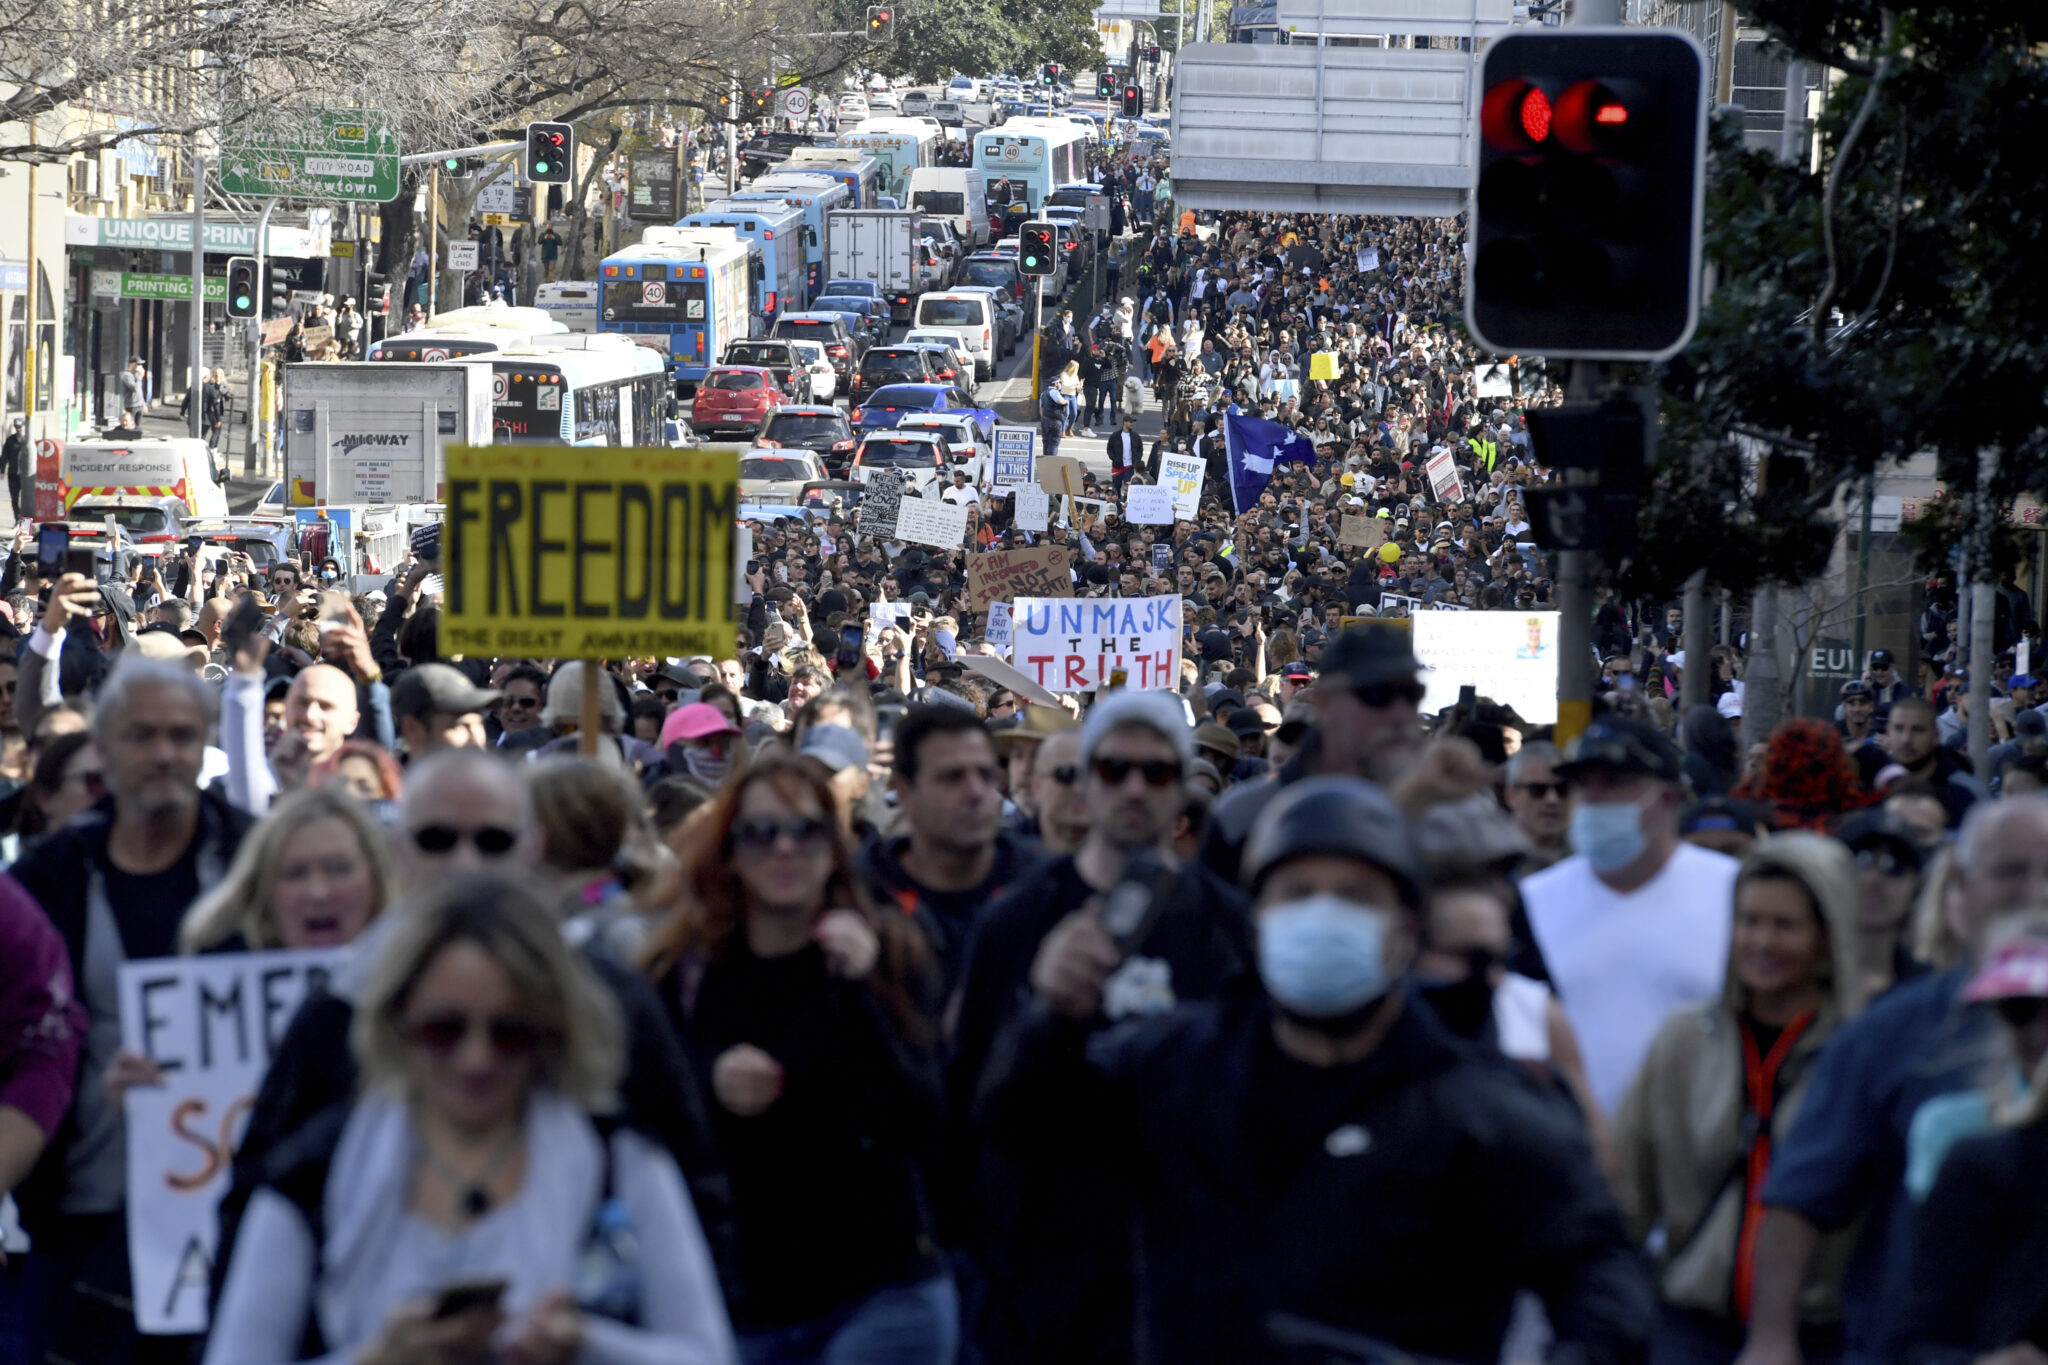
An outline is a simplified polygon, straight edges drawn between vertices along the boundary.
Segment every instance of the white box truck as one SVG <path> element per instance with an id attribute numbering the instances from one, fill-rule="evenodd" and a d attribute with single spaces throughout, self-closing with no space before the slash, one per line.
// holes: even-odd
<path id="1" fill-rule="evenodd" d="M 912 210 L 837 210 L 829 216 L 827 280 L 848 279 L 874 282 L 890 305 L 892 321 L 908 322 L 917 298 L 940 282 L 937 274 L 943 269 L 928 250 L 921 250 L 926 214 Z"/>
<path id="2" fill-rule="evenodd" d="M 290 505 L 431 503 L 442 500 L 448 444 L 491 444 L 493 375 L 489 364 L 363 362 L 350 364 L 303 363 L 284 367 L 283 417 L 287 498 Z"/>

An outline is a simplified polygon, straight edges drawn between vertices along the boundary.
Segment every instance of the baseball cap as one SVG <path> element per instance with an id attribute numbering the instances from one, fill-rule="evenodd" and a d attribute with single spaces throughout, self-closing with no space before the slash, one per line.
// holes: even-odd
<path id="1" fill-rule="evenodd" d="M 479 687 L 458 669 L 446 663 L 431 662 L 412 666 L 391 684 L 390 699 L 394 718 L 423 715 L 432 712 L 460 715 L 478 712 L 502 698 L 502 691 Z"/>
<path id="2" fill-rule="evenodd" d="M 2016 673 L 2009 678 L 2007 684 L 2008 688 L 2021 687 L 2032 687 L 2038 685 L 2036 680 L 2029 674 L 2021 673 Z"/>
<path id="3" fill-rule="evenodd" d="M 1915 872 L 1921 870 L 1926 860 L 1926 853 L 1913 830 L 1897 816 L 1877 807 L 1856 813 L 1844 821 L 1834 835 L 1849 851 L 1858 853 L 1879 848 L 1888 848 Z"/>
<path id="4" fill-rule="evenodd" d="M 868 760 L 867 746 L 858 732 L 846 726 L 835 724 L 816 724 L 808 729 L 798 749 L 799 754 L 817 759 L 833 772 L 866 767 Z"/>
<path id="5" fill-rule="evenodd" d="M 1871 667 L 1888 666 L 1894 664 L 1894 657 L 1891 651 L 1882 648 L 1871 651 L 1870 662 Z"/>
<path id="6" fill-rule="evenodd" d="M 1231 712 L 1223 722 L 1224 726 L 1240 738 L 1267 733 L 1265 724 L 1259 713 L 1249 707 L 1243 707 Z"/>
<path id="7" fill-rule="evenodd" d="M 1680 757 L 1672 743 L 1651 726 L 1627 717 L 1606 716 L 1597 719 L 1571 743 L 1565 762 L 1556 768 L 1558 775 L 1569 778 L 1594 768 L 1647 775 L 1671 783 L 1681 779 Z"/>
<path id="8" fill-rule="evenodd" d="M 1312 681 L 1315 672 L 1306 661 L 1298 659 L 1283 665 L 1280 676 L 1285 680 L 1299 682 Z"/>
<path id="9" fill-rule="evenodd" d="M 1971 1002 L 1992 1001 L 2017 998 L 2048 998 L 2048 940 L 2024 934 L 2004 944 L 1993 952 L 1990 959 L 1964 989 L 1962 999 Z"/>
<path id="10" fill-rule="evenodd" d="M 679 707 L 666 718 L 659 737 L 661 745 L 665 747 L 680 740 L 701 738 L 720 733 L 738 733 L 737 728 L 722 710 L 708 703 L 694 702 Z"/>
<path id="11" fill-rule="evenodd" d="M 1425 667 L 1414 654 L 1409 633 L 1388 625 L 1368 624 L 1339 632 L 1326 646 L 1320 667 L 1323 678 L 1340 675 L 1354 688 L 1395 681 L 1410 680 Z"/>

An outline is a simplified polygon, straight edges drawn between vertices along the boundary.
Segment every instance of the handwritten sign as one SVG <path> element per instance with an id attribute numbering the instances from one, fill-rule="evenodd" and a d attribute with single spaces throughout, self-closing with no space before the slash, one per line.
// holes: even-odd
<path id="1" fill-rule="evenodd" d="M 903 500 L 903 475 L 897 471 L 879 469 L 872 472 L 863 490 L 855 529 L 861 534 L 889 538 L 895 537 L 900 506 Z"/>
<path id="2" fill-rule="evenodd" d="M 997 487 L 1032 484 L 1035 478 L 1037 432 L 1033 428 L 998 426 L 994 433 L 992 484 Z"/>
<path id="3" fill-rule="evenodd" d="M 136 1327 L 145 1334 L 195 1333 L 206 1329 L 209 1280 L 218 1239 L 217 1205 L 228 1185 L 230 1164 L 247 1115 L 275 1049 L 302 1000 L 325 980 L 339 954 L 322 950 L 234 954 L 146 960 L 122 965 L 118 984 L 122 1047 L 153 1060 L 167 1077 L 163 1087 L 133 1087 L 125 1093 L 128 1229 Z"/>
<path id="4" fill-rule="evenodd" d="M 966 539 L 968 506 L 927 498 L 911 498 L 901 501 L 895 532 L 896 540 L 953 550 L 959 549 Z"/>
<path id="5" fill-rule="evenodd" d="M 1175 519 L 1175 504 L 1172 490 L 1162 485 L 1134 484 L 1128 485 L 1125 518 L 1128 523 L 1135 525 L 1171 525 Z"/>
<path id="6" fill-rule="evenodd" d="M 1193 455 L 1169 454 L 1161 458 L 1160 483 L 1172 491 L 1175 520 L 1194 520 L 1198 514 L 1201 489 L 1205 473 L 1205 461 Z"/>
<path id="7" fill-rule="evenodd" d="M 1012 490 L 1015 523 L 1019 530 L 1042 533 L 1048 529 L 1050 514 L 1050 497 L 1043 489 L 1035 487 L 1020 487 Z"/>
<path id="8" fill-rule="evenodd" d="M 1138 689 L 1170 689 L 1178 684 L 1182 632 L 1179 594 L 1142 598 L 1110 599 L 1018 599 L 1013 614 L 1013 658 L 1017 668 L 1054 692 L 1090 691 L 1108 683 L 1114 670 L 1125 670 L 1127 686 Z"/>
<path id="9" fill-rule="evenodd" d="M 1346 513 L 1342 519 L 1338 544 L 1342 546 L 1376 550 L 1385 540 L 1386 522 L 1380 518 Z"/>
<path id="10" fill-rule="evenodd" d="M 993 602 L 988 605 L 984 637 L 988 644 L 996 648 L 1006 657 L 1010 653 L 1013 641 L 1012 604 L 1008 602 Z"/>
<path id="11" fill-rule="evenodd" d="M 1015 550 L 992 552 L 969 557 L 967 611 L 979 612 L 996 602 L 1010 602 L 1023 597 L 1071 597 L 1070 552 L 1064 545 L 1050 544 Z"/>

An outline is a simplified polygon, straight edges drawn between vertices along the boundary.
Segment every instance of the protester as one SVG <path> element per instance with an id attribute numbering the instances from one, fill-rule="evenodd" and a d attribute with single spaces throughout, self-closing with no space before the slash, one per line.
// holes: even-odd
<path id="1" fill-rule="evenodd" d="M 334 947 L 353 941 L 392 900 L 394 873 L 386 839 L 361 802 L 342 792 L 311 790 L 294 793 L 275 804 L 243 841 L 223 880 L 188 910 L 178 934 L 180 947 L 187 952 Z"/>

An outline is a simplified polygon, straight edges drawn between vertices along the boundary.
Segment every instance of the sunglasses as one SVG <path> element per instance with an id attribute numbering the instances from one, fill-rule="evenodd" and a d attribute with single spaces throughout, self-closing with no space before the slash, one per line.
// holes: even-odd
<path id="1" fill-rule="evenodd" d="M 442 856 L 455 849 L 458 844 L 466 840 L 474 846 L 478 853 L 488 857 L 504 856 L 518 844 L 518 833 L 502 827 L 488 826 L 468 830 L 446 825 L 426 825 L 410 831 L 410 836 L 416 848 L 423 853 Z"/>
<path id="2" fill-rule="evenodd" d="M 1874 869 L 1887 876 L 1909 874 L 1918 871 L 1892 851 L 1885 849 L 1862 849 L 1854 854 L 1858 869 Z"/>
<path id="3" fill-rule="evenodd" d="M 1425 688 L 1422 683 L 1412 680 L 1367 684 L 1354 688 L 1354 695 L 1366 706 L 1377 709 L 1387 708 L 1399 700 L 1413 707 L 1419 707 L 1425 697 Z"/>
<path id="4" fill-rule="evenodd" d="M 733 838 L 736 844 L 760 850 L 771 849 L 781 837 L 787 836 L 793 845 L 802 848 L 817 845 L 829 839 L 832 828 L 824 819 L 813 817 L 792 817 L 783 819 L 756 819 L 740 821 L 733 828 Z"/>
<path id="5" fill-rule="evenodd" d="M 507 708 L 528 709 L 538 708 L 541 704 L 539 699 L 519 696 L 507 696 L 502 699 L 502 705 Z"/>
<path id="6" fill-rule="evenodd" d="M 1517 788 L 1528 793 L 1533 797 L 1540 800 L 1554 795 L 1561 800 L 1568 798 L 1570 793 L 1569 783 L 1561 781 L 1551 782 L 1529 782 L 1516 784 Z"/>
<path id="7" fill-rule="evenodd" d="M 1139 774 L 1147 787 L 1163 788 L 1182 780 L 1182 768 L 1178 762 L 1170 760 L 1135 760 L 1113 757 L 1101 757 L 1094 760 L 1090 766 L 1093 773 L 1098 779 L 1111 786 L 1121 786 L 1134 771 Z"/>
<path id="8" fill-rule="evenodd" d="M 680 689 L 654 689 L 654 696 L 665 704 L 673 704 L 679 699 Z"/>
<path id="9" fill-rule="evenodd" d="M 2028 1028 L 2048 1012 L 2048 999 L 2021 996 L 2004 998 L 1994 1002 L 1996 1010 L 2005 1024 L 2016 1029 Z"/>
<path id="10" fill-rule="evenodd" d="M 482 1033 L 494 1054 L 504 1060 L 526 1059 L 534 1055 L 552 1032 L 530 1021 L 512 1017 L 475 1018 L 461 1013 L 433 1014 L 406 1027 L 405 1036 L 413 1045 L 444 1058 L 456 1052 L 473 1031 Z"/>

